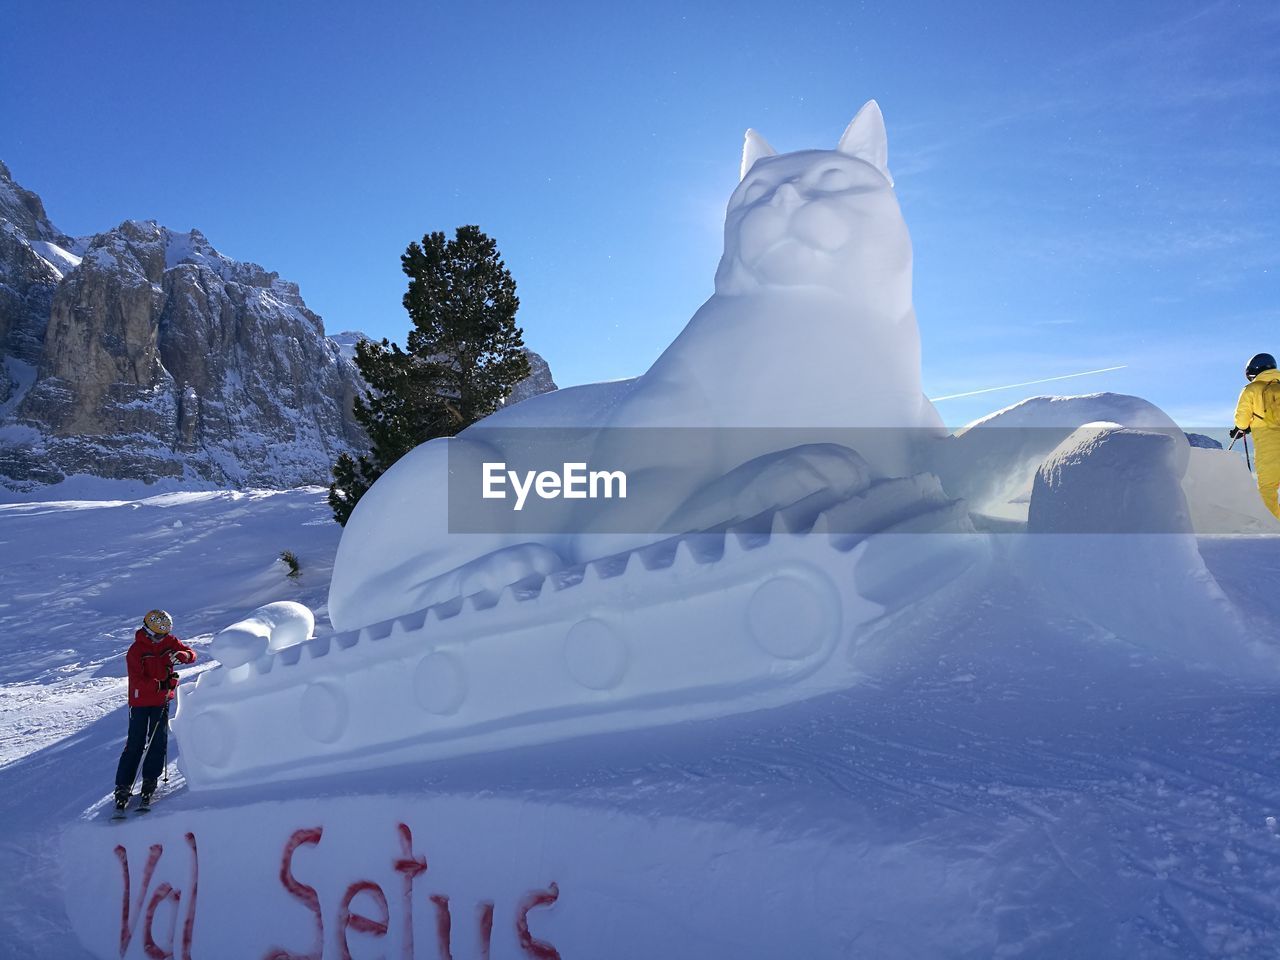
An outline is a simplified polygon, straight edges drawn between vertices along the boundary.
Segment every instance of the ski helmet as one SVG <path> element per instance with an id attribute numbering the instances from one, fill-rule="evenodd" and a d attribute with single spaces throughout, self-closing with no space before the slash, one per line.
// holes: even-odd
<path id="1" fill-rule="evenodd" d="M 1277 365 L 1274 357 L 1267 353 L 1259 353 L 1250 360 L 1246 368 L 1245 373 L 1247 380 L 1252 381 L 1261 373 L 1267 370 L 1276 369 Z"/>
<path id="2" fill-rule="evenodd" d="M 153 609 L 146 614 L 143 619 L 143 625 L 149 632 L 158 637 L 168 634 L 172 628 L 173 622 L 171 617 L 165 610 Z"/>

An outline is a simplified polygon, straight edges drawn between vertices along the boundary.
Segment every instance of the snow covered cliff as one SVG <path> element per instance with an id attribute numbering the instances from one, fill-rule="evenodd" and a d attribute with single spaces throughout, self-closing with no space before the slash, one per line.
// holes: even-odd
<path id="1" fill-rule="evenodd" d="M 75 474 L 148 481 L 169 478 L 237 485 L 282 487 L 327 481 L 332 461 L 363 438 L 349 410 L 360 381 L 353 365 L 325 335 L 321 318 L 306 307 L 297 286 L 255 264 L 238 262 L 219 253 L 199 231 L 177 232 L 151 222 L 129 221 L 96 236 L 72 240 L 50 224 L 39 198 L 15 184 L 7 169 L 0 166 L 0 354 L 4 359 L 0 388 L 0 483 L 25 490 Z"/>
<path id="2" fill-rule="evenodd" d="M 357 331 L 326 338 L 321 318 L 307 307 L 297 286 L 255 264 L 236 261 L 218 252 L 200 231 L 176 232 L 151 221 L 129 221 L 96 236 L 73 239 L 51 224 L 40 198 L 14 181 L 7 167 L 0 163 L 0 486 L 26 491 L 77 474 L 151 482 L 162 478 L 276 488 L 326 482 L 337 455 L 363 445 L 362 431 L 351 415 L 351 400 L 364 386 L 353 360 Z M 557 389 L 546 360 L 527 350 L 532 372 L 513 392 L 511 403 Z"/>

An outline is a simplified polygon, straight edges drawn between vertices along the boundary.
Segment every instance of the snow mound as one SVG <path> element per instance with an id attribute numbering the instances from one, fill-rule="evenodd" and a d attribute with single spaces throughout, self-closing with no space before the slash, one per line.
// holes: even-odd
<path id="1" fill-rule="evenodd" d="M 1073 432 L 1042 464 L 1036 473 L 1028 518 L 1028 533 L 1190 533 L 1192 528 L 1186 499 L 1182 490 L 1176 439 L 1169 434 L 1127 429 L 1114 424 L 1088 424 Z"/>
<path id="2" fill-rule="evenodd" d="M 1243 676 L 1280 675 L 1276 653 L 1250 637 L 1239 616 L 1205 565 L 1194 535 L 1190 511 L 1182 486 L 1180 434 L 1122 428 L 1115 424 L 1091 424 L 1074 431 L 1044 462 L 1036 474 L 1028 518 L 1028 536 L 1021 538 L 1022 573 L 1079 617 L 1093 622 L 1109 634 L 1135 646 Z"/>
<path id="3" fill-rule="evenodd" d="M 930 462 L 951 494 L 966 500 L 974 511 L 1000 518 L 1024 520 L 1034 478 L 1045 458 L 1078 428 L 1089 423 L 1102 422 L 1165 433 L 1173 438 L 1173 467 L 1180 477 L 1186 470 L 1190 446 L 1185 435 L 1163 411 L 1144 399 L 1113 392 L 1069 397 L 1045 396 L 1030 398 L 979 419 L 933 447 Z"/>
<path id="4" fill-rule="evenodd" d="M 245 618 L 225 628 L 215 635 L 209 646 L 209 654 L 228 668 L 236 667 L 260 658 L 269 651 L 279 651 L 306 641 L 314 633 L 315 619 L 311 610 L 303 604 L 292 601 L 280 601 L 261 606 L 253 611 Z"/>

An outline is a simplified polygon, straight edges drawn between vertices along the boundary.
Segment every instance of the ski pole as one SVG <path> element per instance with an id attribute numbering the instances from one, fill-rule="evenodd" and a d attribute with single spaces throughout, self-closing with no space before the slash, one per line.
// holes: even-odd
<path id="1" fill-rule="evenodd" d="M 1236 441 L 1243 438 L 1244 442 L 1244 450 L 1246 458 L 1247 468 L 1252 472 L 1250 457 L 1248 449 L 1248 442 L 1246 434 L 1240 434 L 1233 438 L 1227 449 L 1228 453 L 1232 450 Z"/>
<path id="2" fill-rule="evenodd" d="M 143 753 L 142 755 L 144 764 L 146 758 L 153 743 L 159 728 L 159 722 L 152 729 L 144 747 Z"/>

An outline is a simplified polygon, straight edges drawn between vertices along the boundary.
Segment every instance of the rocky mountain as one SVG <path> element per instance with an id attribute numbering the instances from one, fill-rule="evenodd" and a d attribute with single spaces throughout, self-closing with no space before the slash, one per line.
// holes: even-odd
<path id="1" fill-rule="evenodd" d="M 297 286 L 255 264 L 239 262 L 220 254 L 199 231 L 175 232 L 150 221 L 129 221 L 96 236 L 73 239 L 53 226 L 38 196 L 18 185 L 0 163 L 0 485 L 23 491 L 76 474 L 149 481 L 172 478 L 236 486 L 286 487 L 330 481 L 329 469 L 340 453 L 364 449 L 364 435 L 350 414 L 353 397 L 364 385 L 352 360 L 357 333 L 326 338 L 321 318 L 306 307 Z M 530 352 L 534 375 L 517 388 L 518 399 L 556 388 L 545 360 Z"/>
<path id="2" fill-rule="evenodd" d="M 526 348 L 525 352 L 530 365 L 530 374 L 527 378 L 516 385 L 507 401 L 509 405 L 532 397 L 558 389 L 557 385 L 554 380 L 548 363 L 544 358 L 535 352 Z"/>
<path id="3" fill-rule="evenodd" d="M 77 243 L 56 229 L 49 220 L 39 197 L 17 185 L 4 164 L 0 162 L 0 360 L 0 418 L 20 387 L 29 385 L 40 356 L 54 294 L 66 270 L 71 269 L 78 259 L 74 253 Z"/>
<path id="4" fill-rule="evenodd" d="M 359 381 L 355 368 L 325 336 L 321 319 L 306 307 L 297 287 L 259 266 L 223 257 L 200 232 L 177 233 L 152 222 L 129 221 L 91 238 L 71 239 L 52 225 L 39 198 L 14 182 L 7 168 L 0 166 L 0 351 L 4 372 L 0 387 L 0 478 L 10 488 L 27 489 L 75 474 L 153 481 L 164 477 L 209 481 L 222 485 L 279 487 L 326 482 L 337 454 L 362 444 L 362 433 L 349 412 Z"/>

